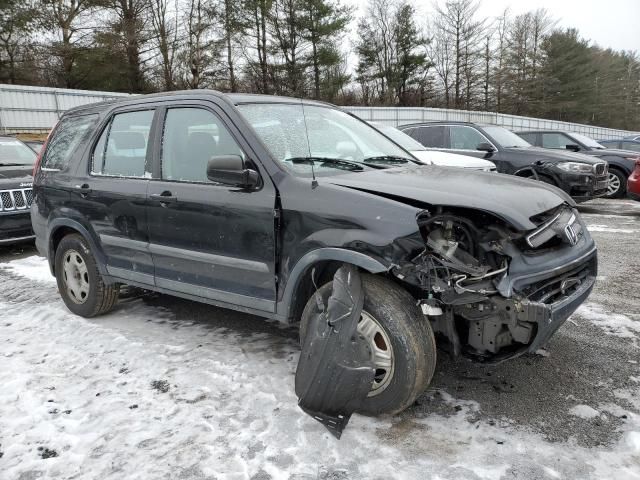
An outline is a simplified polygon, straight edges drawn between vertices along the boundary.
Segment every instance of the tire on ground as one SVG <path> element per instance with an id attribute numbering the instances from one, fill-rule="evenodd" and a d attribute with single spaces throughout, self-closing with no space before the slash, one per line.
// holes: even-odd
<path id="1" fill-rule="evenodd" d="M 391 342 L 394 356 L 394 372 L 390 382 L 383 391 L 374 396 L 368 396 L 359 412 L 367 415 L 390 414 L 398 413 L 413 404 L 416 399 L 428 386 L 434 374 L 436 362 L 436 348 L 435 339 L 429 322 L 419 310 L 413 297 L 398 285 L 385 278 L 369 274 L 361 274 L 365 296 L 363 310 L 375 317 L 384 329 Z M 321 287 L 308 301 L 301 316 L 300 329 L 301 344 L 316 304 L 315 295 L 320 295 L 325 305 L 331 293 L 332 281 Z"/>
<path id="2" fill-rule="evenodd" d="M 99 271 L 94 257 L 86 240 L 80 234 L 71 234 L 64 237 L 60 242 L 55 253 L 55 270 L 58 289 L 63 300 L 68 309 L 78 315 L 89 318 L 106 313 L 112 309 L 118 300 L 119 284 L 106 284 Z M 80 304 L 75 302 L 68 294 L 64 277 L 63 263 L 66 253 L 71 250 L 75 250 L 79 254 L 86 266 L 89 280 L 89 290 L 86 301 Z"/>

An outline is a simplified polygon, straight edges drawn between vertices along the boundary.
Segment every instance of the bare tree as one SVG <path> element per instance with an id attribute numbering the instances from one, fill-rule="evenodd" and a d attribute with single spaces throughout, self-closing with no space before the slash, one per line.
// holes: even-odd
<path id="1" fill-rule="evenodd" d="M 178 45 L 178 0 L 174 0 L 174 4 L 173 11 L 169 11 L 171 0 L 149 0 L 149 11 L 153 33 L 153 37 L 160 55 L 160 66 L 162 74 L 163 86 L 163 90 L 171 90 L 175 89 L 175 58 Z"/>

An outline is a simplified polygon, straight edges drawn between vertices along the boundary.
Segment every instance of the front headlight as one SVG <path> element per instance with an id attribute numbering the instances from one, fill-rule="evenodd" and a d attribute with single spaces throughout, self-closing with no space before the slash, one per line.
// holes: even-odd
<path id="1" fill-rule="evenodd" d="M 568 172 L 579 173 L 588 173 L 593 171 L 593 167 L 591 164 L 576 162 L 561 162 L 556 165 L 560 169 Z"/>

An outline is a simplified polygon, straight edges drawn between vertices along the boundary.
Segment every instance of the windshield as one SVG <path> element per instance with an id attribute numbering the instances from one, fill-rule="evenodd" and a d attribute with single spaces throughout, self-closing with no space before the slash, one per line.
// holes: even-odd
<path id="1" fill-rule="evenodd" d="M 313 168 L 316 175 L 331 175 L 348 171 L 360 171 L 372 165 L 379 167 L 391 167 L 403 163 L 416 162 L 411 155 L 390 141 L 369 125 L 335 108 L 311 105 L 271 103 L 267 104 L 240 104 L 238 108 L 248 122 L 254 129 L 273 157 L 295 173 L 308 176 Z M 301 159 L 314 159 L 306 162 Z M 322 162 L 322 158 L 330 161 Z"/>
<path id="2" fill-rule="evenodd" d="M 33 165 L 37 157 L 35 152 L 20 141 L 12 138 L 0 138 L 0 166 L 5 165 Z"/>
<path id="3" fill-rule="evenodd" d="M 488 126 L 486 127 L 482 127 L 485 132 L 490 136 L 503 148 L 527 148 L 533 146 L 514 133 L 502 127 L 496 126 Z"/>
<path id="4" fill-rule="evenodd" d="M 605 147 L 597 142 L 591 138 L 578 133 L 575 133 L 571 132 L 570 134 L 573 138 L 589 148 L 600 149 L 604 149 Z"/>

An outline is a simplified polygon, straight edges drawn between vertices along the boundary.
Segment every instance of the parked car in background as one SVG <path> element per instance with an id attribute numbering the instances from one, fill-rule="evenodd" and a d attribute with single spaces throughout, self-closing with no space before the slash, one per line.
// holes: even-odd
<path id="1" fill-rule="evenodd" d="M 13 137 L 0 137 L 0 246 L 34 239 L 29 210 L 32 200 L 32 173 L 37 156 L 34 151 L 19 140 Z"/>
<path id="2" fill-rule="evenodd" d="M 533 147 L 523 139 L 503 127 L 463 122 L 428 122 L 399 126 L 400 130 L 409 135 L 426 147 L 487 159 L 495 164 L 498 172 L 536 179 L 554 185 L 566 192 L 577 202 L 583 202 L 607 194 L 607 163 L 586 156 L 567 152 L 552 152 L 548 150 Z"/>
<path id="3" fill-rule="evenodd" d="M 123 283 L 288 322 L 301 322 L 301 333 L 325 310 L 335 272 L 345 263 L 360 268 L 364 298 L 359 334 L 352 337 L 354 356 L 365 345 L 376 373 L 360 410 L 369 413 L 397 412 L 411 405 L 432 379 L 436 359 L 434 330 L 450 342 L 453 353 L 481 361 L 500 361 L 539 349 L 590 294 L 597 274 L 597 248 L 571 198 L 559 189 L 523 178 L 419 164 L 412 155 L 365 122 L 331 105 L 314 101 L 264 95 L 225 94 L 203 90 L 129 97 L 67 110 L 56 127 L 35 170 L 35 196 L 31 211 L 38 251 L 46 256 L 65 305 L 78 316 L 93 317 L 113 309 Z"/>
<path id="4" fill-rule="evenodd" d="M 633 140 L 640 141 L 640 134 L 636 134 L 632 135 L 623 137 L 625 140 Z"/>
<path id="5" fill-rule="evenodd" d="M 623 197 L 626 192 L 627 180 L 635 166 L 635 161 L 638 156 L 637 152 L 610 148 L 606 148 L 594 140 L 584 135 L 572 132 L 551 130 L 549 131 L 522 131 L 516 132 L 519 136 L 534 145 L 548 149 L 577 152 L 606 161 L 609 166 L 609 185 L 606 197 L 611 198 Z"/>
<path id="6" fill-rule="evenodd" d="M 35 152 L 39 154 L 44 144 L 44 142 L 43 141 L 31 140 L 27 140 L 23 142 Z"/>
<path id="7" fill-rule="evenodd" d="M 418 142 L 406 134 L 394 127 L 379 124 L 375 122 L 369 122 L 382 133 L 401 146 L 412 153 L 417 159 L 426 164 L 463 168 L 475 170 L 490 171 L 496 171 L 496 167 L 494 163 L 487 160 L 430 149 L 428 149 Z"/>
<path id="8" fill-rule="evenodd" d="M 635 169 L 629 177 L 628 181 L 627 186 L 628 195 L 633 199 L 640 202 L 640 157 L 635 164 Z"/>
<path id="9" fill-rule="evenodd" d="M 640 152 L 640 140 L 624 139 L 616 139 L 612 140 L 602 140 L 597 142 L 608 149 L 619 149 L 629 151 Z"/>

